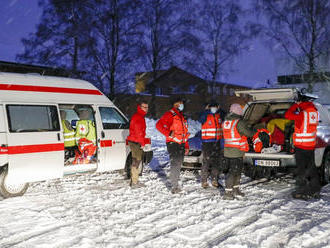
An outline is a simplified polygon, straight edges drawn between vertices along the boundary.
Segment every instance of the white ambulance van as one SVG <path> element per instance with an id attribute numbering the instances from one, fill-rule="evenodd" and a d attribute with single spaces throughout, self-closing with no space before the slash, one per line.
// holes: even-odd
<path id="1" fill-rule="evenodd" d="M 0 194 L 4 197 L 20 196 L 24 194 L 28 187 L 28 183 L 38 181 L 57 178 L 78 173 L 93 172 L 100 172 L 124 169 L 130 151 L 126 143 L 129 124 L 127 119 L 115 105 L 93 85 L 86 81 L 59 77 L 43 76 L 27 74 L 5 73 L 0 73 Z M 79 163 L 75 157 L 80 152 L 69 150 L 64 145 L 65 136 L 62 118 L 65 117 L 65 122 L 71 125 L 72 131 L 76 133 L 76 124 L 80 119 L 79 114 L 83 111 L 87 112 L 89 121 L 93 124 L 96 137 L 95 141 L 96 151 L 88 162 Z M 77 139 L 74 134 L 72 138 Z"/>

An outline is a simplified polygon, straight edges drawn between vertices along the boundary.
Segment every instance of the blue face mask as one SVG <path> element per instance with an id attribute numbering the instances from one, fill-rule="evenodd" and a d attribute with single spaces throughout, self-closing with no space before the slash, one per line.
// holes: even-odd
<path id="1" fill-rule="evenodd" d="M 180 104 L 178 107 L 179 112 L 180 111 L 183 111 L 184 107 L 184 104 Z"/>

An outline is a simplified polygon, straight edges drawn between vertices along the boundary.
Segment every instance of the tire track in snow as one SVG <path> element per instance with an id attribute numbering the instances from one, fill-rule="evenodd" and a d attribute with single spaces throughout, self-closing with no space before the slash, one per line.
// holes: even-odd
<path id="1" fill-rule="evenodd" d="M 270 212 L 275 209 L 281 206 L 289 200 L 284 198 L 291 189 L 284 189 L 277 193 L 275 196 L 265 200 L 257 203 L 255 201 L 253 205 L 256 209 L 260 208 L 260 210 L 255 212 L 251 215 L 243 219 L 244 220 L 240 219 L 234 222 L 231 220 L 230 224 L 224 231 L 222 227 L 221 230 L 218 230 L 219 227 L 216 226 L 210 229 L 208 232 L 211 233 L 208 238 L 203 238 L 203 240 L 198 240 L 198 247 L 214 247 L 220 245 L 224 241 L 233 236 L 234 236 L 243 229 L 258 220 L 260 215 L 265 212 Z M 269 204 L 275 200 L 279 200 L 279 196 L 283 198 L 278 202 L 274 204 Z M 265 204 L 269 205 L 265 208 L 264 206 Z M 212 237 L 214 233 L 217 236 Z M 202 241 L 206 239 L 208 241 Z M 204 223 L 199 223 L 202 224 Z"/>
<path id="2" fill-rule="evenodd" d="M 59 229 L 60 228 L 61 228 L 70 226 L 75 223 L 63 223 L 59 224 L 55 224 L 48 227 L 45 227 L 41 230 L 37 230 L 24 232 L 22 233 L 14 234 L 7 238 L 2 239 L 0 242 L 0 247 L 3 248 L 11 247 L 18 244 L 33 238 Z"/>

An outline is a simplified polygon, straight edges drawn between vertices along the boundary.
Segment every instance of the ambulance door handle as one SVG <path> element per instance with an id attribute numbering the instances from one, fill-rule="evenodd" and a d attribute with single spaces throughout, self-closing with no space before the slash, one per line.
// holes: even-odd
<path id="1" fill-rule="evenodd" d="M 60 133 L 57 133 L 58 142 L 59 141 L 61 141 Z"/>
<path id="2" fill-rule="evenodd" d="M 101 138 L 105 138 L 105 134 L 104 131 L 101 131 Z"/>

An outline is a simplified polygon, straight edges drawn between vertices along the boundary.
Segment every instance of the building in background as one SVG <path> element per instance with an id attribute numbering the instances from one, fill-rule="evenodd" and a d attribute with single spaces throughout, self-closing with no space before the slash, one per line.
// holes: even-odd
<path id="1" fill-rule="evenodd" d="M 188 117 L 197 118 L 201 110 L 205 107 L 206 103 L 212 100 L 216 100 L 226 112 L 228 111 L 230 104 L 236 102 L 244 105 L 248 99 L 244 98 L 239 98 L 235 96 L 235 90 L 240 90 L 251 89 L 248 87 L 217 82 L 213 84 L 180 68 L 174 66 L 166 70 L 162 70 L 156 71 L 155 76 L 153 72 L 144 72 L 136 73 L 135 80 L 135 96 L 130 99 L 136 99 L 143 98 L 147 100 L 151 99 L 153 87 L 155 94 L 156 116 L 153 116 L 156 118 L 170 107 L 170 97 L 176 95 L 186 99 L 185 113 Z M 131 104 L 124 104 L 130 101 L 128 98 L 124 99 L 124 95 L 119 97 L 118 95 L 116 104 L 123 107 L 132 109 Z M 129 116 L 133 113 L 128 109 L 123 112 L 129 113 Z"/>

